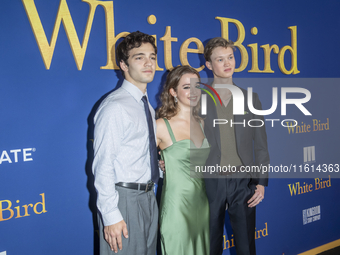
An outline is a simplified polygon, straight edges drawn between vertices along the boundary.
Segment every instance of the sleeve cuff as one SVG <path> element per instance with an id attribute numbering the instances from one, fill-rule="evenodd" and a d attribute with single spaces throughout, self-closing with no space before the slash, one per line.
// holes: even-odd
<path id="1" fill-rule="evenodd" d="M 159 177 L 161 178 L 165 177 L 163 175 L 163 172 L 159 166 Z"/>
<path id="2" fill-rule="evenodd" d="M 117 207 L 117 209 L 111 212 L 104 215 L 102 215 L 103 222 L 104 226 L 109 226 L 117 223 L 123 220 L 123 218 L 119 209 Z"/>

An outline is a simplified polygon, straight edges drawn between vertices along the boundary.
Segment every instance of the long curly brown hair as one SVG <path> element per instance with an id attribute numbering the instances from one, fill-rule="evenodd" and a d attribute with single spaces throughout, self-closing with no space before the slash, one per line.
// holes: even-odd
<path id="1" fill-rule="evenodd" d="M 190 73 L 197 75 L 200 80 L 200 74 L 193 68 L 187 65 L 182 66 L 178 66 L 174 68 L 168 73 L 164 87 L 160 97 L 162 103 L 161 107 L 157 111 L 157 118 L 165 118 L 169 120 L 173 117 L 178 113 L 178 105 L 175 101 L 173 96 L 170 93 L 170 89 L 173 88 L 177 93 L 177 89 L 179 82 L 183 75 Z M 196 120 L 199 121 L 202 119 L 199 117 L 200 103 L 200 101 L 193 109 L 193 115 Z"/>

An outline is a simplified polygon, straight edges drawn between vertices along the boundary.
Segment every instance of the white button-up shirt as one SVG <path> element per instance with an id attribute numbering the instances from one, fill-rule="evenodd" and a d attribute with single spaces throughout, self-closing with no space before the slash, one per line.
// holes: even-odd
<path id="1" fill-rule="evenodd" d="M 126 80 L 125 79 L 121 87 L 107 96 L 103 101 L 97 111 L 94 118 L 94 152 L 93 171 L 95 179 L 95 187 L 97 191 L 97 206 L 102 216 L 104 226 L 112 225 L 124 219 L 123 218 L 118 208 L 119 193 L 115 190 L 115 183 L 122 182 L 143 183 L 147 183 L 151 178 L 150 156 L 149 149 L 149 134 L 146 116 L 143 103 L 141 99 L 144 95 L 140 89 Z M 155 117 L 155 111 L 149 103 L 150 112 L 153 118 L 154 130 L 156 132 Z"/>

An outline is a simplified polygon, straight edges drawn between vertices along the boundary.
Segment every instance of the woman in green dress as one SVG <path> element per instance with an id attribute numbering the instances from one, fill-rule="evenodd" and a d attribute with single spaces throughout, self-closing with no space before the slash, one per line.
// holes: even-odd
<path id="1" fill-rule="evenodd" d="M 189 66 L 177 66 L 168 74 L 165 86 L 161 96 L 162 105 L 157 113 L 159 118 L 157 121 L 157 143 L 162 151 L 162 156 L 165 163 L 165 174 L 160 207 L 160 227 L 162 255 L 209 255 L 209 206 L 206 194 L 204 181 L 200 173 L 195 171 L 197 166 L 204 166 L 210 150 L 208 142 L 203 131 L 203 121 L 198 115 L 201 92 L 195 85 L 190 86 L 190 79 L 195 79 L 198 83 L 199 76 L 198 72 Z"/>

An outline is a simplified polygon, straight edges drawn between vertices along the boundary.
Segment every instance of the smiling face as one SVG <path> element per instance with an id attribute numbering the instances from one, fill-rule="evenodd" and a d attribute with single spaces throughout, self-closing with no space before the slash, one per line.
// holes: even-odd
<path id="1" fill-rule="evenodd" d="M 156 60 L 156 55 L 154 47 L 149 43 L 144 43 L 138 48 L 134 48 L 129 51 L 129 57 L 127 61 L 128 65 L 122 61 L 120 63 L 121 68 L 124 72 L 125 76 L 125 79 L 140 88 L 145 88 L 147 84 L 153 80 L 155 72 Z"/>
<path id="2" fill-rule="evenodd" d="M 232 48 L 228 47 L 227 48 L 219 46 L 214 49 L 213 50 L 210 59 L 210 61 L 207 61 L 206 64 L 207 68 L 213 71 L 214 77 L 215 78 L 232 78 L 232 76 L 235 70 L 235 63 L 234 52 Z"/>
<path id="3" fill-rule="evenodd" d="M 198 79 L 198 75 L 191 73 L 185 73 L 180 79 L 177 86 L 176 91 L 172 88 L 170 90 L 171 95 L 175 97 L 176 96 L 178 101 L 178 105 L 181 109 L 181 106 L 188 107 L 195 107 L 199 101 L 201 94 L 201 90 L 195 87 L 191 87 L 190 84 L 190 80 L 191 78 Z"/>

